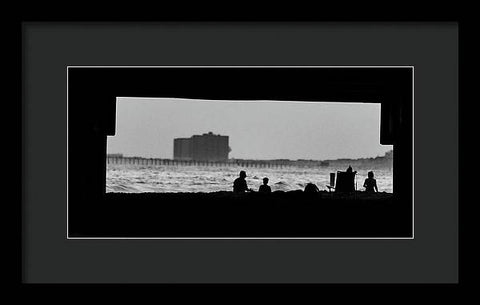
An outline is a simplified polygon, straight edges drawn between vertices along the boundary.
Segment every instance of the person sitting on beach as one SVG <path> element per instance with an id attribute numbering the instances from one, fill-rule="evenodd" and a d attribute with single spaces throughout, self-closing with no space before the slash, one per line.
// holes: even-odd
<path id="1" fill-rule="evenodd" d="M 263 177 L 263 185 L 260 186 L 258 192 L 263 193 L 271 193 L 271 188 L 268 184 L 269 180 L 266 176 L 264 179 Z"/>
<path id="2" fill-rule="evenodd" d="M 235 179 L 233 186 L 233 192 L 236 193 L 242 193 L 248 191 L 250 191 L 250 189 L 248 189 L 247 183 L 245 179 L 247 177 L 246 172 L 242 170 L 243 171 L 240 171 L 239 177 Z"/>
<path id="3" fill-rule="evenodd" d="M 316 193 L 320 191 L 317 185 L 313 183 L 307 183 L 304 190 L 305 193 Z"/>
<path id="4" fill-rule="evenodd" d="M 365 191 L 368 192 L 378 192 L 377 184 L 376 183 L 376 179 L 374 179 L 374 175 L 373 171 L 369 171 L 368 173 L 368 177 L 365 181 L 363 186 L 365 187 Z"/>

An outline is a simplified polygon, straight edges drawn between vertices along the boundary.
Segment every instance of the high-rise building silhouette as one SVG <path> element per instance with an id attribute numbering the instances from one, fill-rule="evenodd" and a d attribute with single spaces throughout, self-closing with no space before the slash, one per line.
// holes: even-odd
<path id="1" fill-rule="evenodd" d="M 174 160 L 211 161 L 227 161 L 230 149 L 229 146 L 229 136 L 216 135 L 211 132 L 200 135 L 194 135 L 189 138 L 178 138 L 174 139 Z"/>

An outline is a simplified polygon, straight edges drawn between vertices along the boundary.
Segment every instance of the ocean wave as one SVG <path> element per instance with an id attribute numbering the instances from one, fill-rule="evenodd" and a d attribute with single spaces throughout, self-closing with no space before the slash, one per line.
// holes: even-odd
<path id="1" fill-rule="evenodd" d="M 131 193 L 146 192 L 199 192 L 232 191 L 233 182 L 238 176 L 238 168 L 226 168 L 204 167 L 200 168 L 186 167 L 166 168 L 159 170 L 159 167 L 148 167 L 118 166 L 112 167 L 107 165 L 106 191 Z M 304 171 L 282 168 L 284 169 L 265 169 L 260 173 L 250 173 L 246 180 L 249 188 L 258 189 L 264 176 L 269 177 L 272 191 L 279 190 L 285 191 L 303 189 L 307 183 L 311 181 L 321 189 L 325 189 L 329 182 L 329 173 L 334 171 L 330 169 L 308 169 Z M 391 170 L 374 170 L 379 191 L 393 192 L 393 174 Z M 368 171 L 358 172 L 356 182 L 358 190 L 363 190 L 363 183 Z"/>

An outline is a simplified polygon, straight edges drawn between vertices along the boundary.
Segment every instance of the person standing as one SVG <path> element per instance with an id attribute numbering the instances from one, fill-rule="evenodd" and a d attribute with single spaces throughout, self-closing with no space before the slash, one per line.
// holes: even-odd
<path id="1" fill-rule="evenodd" d="M 378 192 L 377 184 L 376 183 L 376 179 L 374 179 L 374 175 L 373 171 L 369 171 L 368 173 L 368 177 L 365 181 L 363 186 L 365 187 L 365 191 L 368 192 Z"/>

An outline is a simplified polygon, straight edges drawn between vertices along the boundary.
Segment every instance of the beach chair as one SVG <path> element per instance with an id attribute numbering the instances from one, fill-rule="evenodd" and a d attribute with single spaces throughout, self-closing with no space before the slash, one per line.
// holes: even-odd
<path id="1" fill-rule="evenodd" d="M 337 171 L 337 176 L 336 181 L 335 192 L 355 192 L 355 180 L 356 172 L 347 172 Z"/>
<path id="2" fill-rule="evenodd" d="M 328 185 L 325 186 L 328 188 L 329 192 L 331 192 L 333 188 L 334 191 L 335 189 L 335 173 L 330 173 L 330 181 Z"/>

